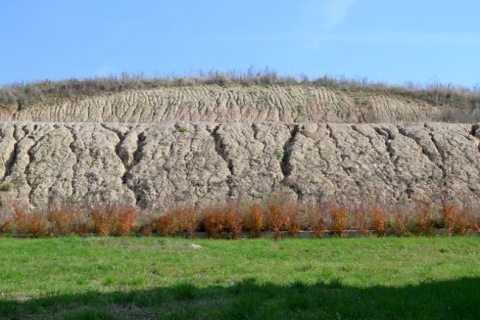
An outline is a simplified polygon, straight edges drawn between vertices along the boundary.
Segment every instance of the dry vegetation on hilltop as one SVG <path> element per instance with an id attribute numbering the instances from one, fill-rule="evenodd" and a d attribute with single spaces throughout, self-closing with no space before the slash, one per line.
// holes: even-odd
<path id="1" fill-rule="evenodd" d="M 250 71 L 246 73 L 228 72 L 229 73 L 211 72 L 207 74 L 201 72 L 193 76 L 182 77 L 148 78 L 142 75 L 134 75 L 124 74 L 116 76 L 78 80 L 74 79 L 59 81 L 51 81 L 47 80 L 33 83 L 7 85 L 0 89 L 0 108 L 14 107 L 18 110 L 23 110 L 37 104 L 51 105 L 60 101 L 81 99 L 93 96 L 125 92 L 131 90 L 139 90 L 207 85 L 216 85 L 224 87 L 235 86 L 305 86 L 322 87 L 337 92 L 355 96 L 360 93 L 378 95 L 385 95 L 401 99 L 412 99 L 424 102 L 434 107 L 439 106 L 454 107 L 442 119 L 435 118 L 434 121 L 461 122 L 480 121 L 480 89 L 477 85 L 472 89 L 446 84 L 435 83 L 424 87 L 410 83 L 404 86 L 392 86 L 382 83 L 372 83 L 365 80 L 354 80 L 341 77 L 333 77 L 325 76 L 317 79 L 311 80 L 304 76 L 299 78 L 280 76 L 275 72 L 268 70 L 260 72 Z"/>

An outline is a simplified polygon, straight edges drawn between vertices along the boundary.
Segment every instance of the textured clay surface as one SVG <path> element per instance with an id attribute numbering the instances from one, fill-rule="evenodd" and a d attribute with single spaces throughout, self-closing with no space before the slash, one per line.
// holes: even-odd
<path id="1" fill-rule="evenodd" d="M 266 123 L 166 122 L 148 124 L 5 122 L 0 124 L 0 172 L 1 184 L 10 186 L 0 193 L 3 203 L 18 202 L 35 206 L 41 206 L 53 201 L 88 201 L 123 202 L 137 205 L 142 208 L 163 208 L 180 202 L 198 204 L 241 198 L 246 199 L 260 199 L 273 193 L 277 193 L 311 202 L 319 199 L 336 201 L 340 203 L 358 203 L 370 200 L 389 203 L 404 200 L 430 198 L 438 201 L 443 197 L 478 199 L 480 195 L 480 125 L 433 123 L 394 124 Z M 144 122 L 140 116 L 135 121 Z"/>
<path id="2" fill-rule="evenodd" d="M 181 87 L 169 87 L 147 90 L 134 90 L 120 93 L 72 99 L 35 105 L 26 109 L 18 110 L 14 108 L 0 110 L 0 121 L 65 122 L 135 123 L 156 123 L 166 121 L 212 122 L 216 123 L 233 122 L 252 122 L 319 123 L 382 123 L 393 122 L 432 121 L 432 119 L 442 119 L 453 110 L 447 106 L 437 107 L 430 105 L 423 101 L 360 91 L 346 92 L 308 85 L 234 86 L 223 87 L 216 85 L 198 85 Z"/>

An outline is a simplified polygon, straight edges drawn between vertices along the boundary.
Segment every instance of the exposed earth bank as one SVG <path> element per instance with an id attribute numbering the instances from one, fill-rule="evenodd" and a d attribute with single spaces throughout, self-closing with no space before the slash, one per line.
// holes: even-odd
<path id="1" fill-rule="evenodd" d="M 257 85 L 247 86 L 233 85 L 224 87 L 217 85 L 197 85 L 180 87 L 167 87 L 145 90 L 134 90 L 118 93 L 102 94 L 85 97 L 63 98 L 41 102 L 28 107 L 16 105 L 0 109 L 0 121 L 67 122 L 136 123 L 156 123 L 166 121 L 216 122 L 214 123 L 236 122 L 337 123 L 388 123 L 428 121 L 470 122 L 472 111 L 447 105 L 432 105 L 425 101 L 383 93 L 374 93 L 366 91 L 345 91 L 310 85 Z"/>
<path id="2" fill-rule="evenodd" d="M 4 122 L 0 124 L 0 182 L 0 196 L 4 204 L 16 202 L 38 206 L 44 205 L 51 201 L 89 201 L 124 202 L 144 208 L 162 208 L 179 202 L 200 204 L 240 198 L 259 199 L 277 193 L 311 202 L 319 199 L 349 204 L 372 201 L 389 203 L 411 199 L 422 199 L 426 197 L 439 201 L 446 197 L 461 199 L 480 199 L 480 125 L 435 123 L 390 124 L 276 123 L 161 122 L 148 124 Z M 144 122 L 139 115 L 134 121 Z"/>

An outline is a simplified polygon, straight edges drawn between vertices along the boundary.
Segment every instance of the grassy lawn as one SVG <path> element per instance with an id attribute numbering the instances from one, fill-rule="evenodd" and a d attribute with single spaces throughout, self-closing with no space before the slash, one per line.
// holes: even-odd
<path id="1" fill-rule="evenodd" d="M 271 239 L 219 240 L 197 239 L 192 240 L 151 237 L 135 238 L 68 237 L 64 238 L 30 239 L 0 238 L 0 319 L 227 319 L 480 319 L 480 239 L 475 237 L 451 238 L 367 238 L 343 239 L 290 239 L 275 241 Z"/>

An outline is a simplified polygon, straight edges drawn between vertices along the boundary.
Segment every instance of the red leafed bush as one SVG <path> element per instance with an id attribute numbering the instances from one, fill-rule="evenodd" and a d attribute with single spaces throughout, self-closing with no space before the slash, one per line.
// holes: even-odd
<path id="1" fill-rule="evenodd" d="M 136 219 L 138 215 L 138 210 L 131 206 L 123 205 L 114 208 L 115 212 L 115 223 L 113 231 L 113 235 L 118 236 L 125 236 L 131 233 L 131 231 L 135 223 Z"/>
<path id="2" fill-rule="evenodd" d="M 203 221 L 206 233 L 209 237 L 214 238 L 223 238 L 225 235 L 226 223 L 225 214 L 221 209 L 217 208 L 209 207 L 204 209 Z"/>
<path id="3" fill-rule="evenodd" d="M 249 233 L 250 236 L 254 238 L 261 236 L 263 228 L 264 228 L 265 220 L 264 214 L 260 205 L 258 204 L 253 204 L 249 207 L 249 211 L 244 218 L 244 226 Z"/>
<path id="4" fill-rule="evenodd" d="M 158 234 L 164 236 L 173 236 L 179 233 L 179 228 L 175 212 L 169 212 L 157 218 L 153 221 L 153 225 Z"/>
<path id="5" fill-rule="evenodd" d="M 286 216 L 281 204 L 275 203 L 271 203 L 267 206 L 268 210 L 267 215 L 269 229 L 274 232 L 274 237 L 277 239 L 281 238 L 281 231 L 286 219 Z"/>
<path id="6" fill-rule="evenodd" d="M 226 206 L 225 211 L 225 225 L 228 232 L 229 232 L 232 239 L 237 239 L 240 235 L 242 231 L 243 227 L 243 216 L 241 212 L 238 204 L 231 203 Z"/>
<path id="7" fill-rule="evenodd" d="M 189 238 L 194 237 L 196 232 L 198 229 L 200 220 L 200 216 L 193 206 L 183 206 L 176 210 L 177 219 L 179 232 L 185 234 Z"/>
<path id="8" fill-rule="evenodd" d="M 369 213 L 368 209 L 362 206 L 363 207 L 358 207 L 353 210 L 354 218 L 354 224 L 360 235 L 364 235 L 367 234 L 369 228 L 370 222 Z"/>
<path id="9" fill-rule="evenodd" d="M 302 224 L 300 220 L 300 216 L 298 208 L 299 207 L 295 204 L 288 204 L 284 210 L 285 212 L 285 219 L 284 224 L 285 228 L 292 236 L 296 236 L 300 231 L 302 226 Z"/>
<path id="10" fill-rule="evenodd" d="M 379 237 L 384 236 L 387 232 L 387 226 L 386 215 L 383 209 L 378 206 L 375 206 L 373 210 L 373 215 L 372 228 Z"/>
<path id="11" fill-rule="evenodd" d="M 333 206 L 330 211 L 332 223 L 331 225 L 331 229 L 334 235 L 337 236 L 343 237 L 344 236 L 348 226 L 348 218 L 347 214 L 348 212 L 347 208 L 343 206 L 339 207 L 340 206 Z"/>
<path id="12" fill-rule="evenodd" d="M 321 238 L 323 237 L 325 232 L 328 227 L 327 218 L 327 210 L 324 206 L 320 206 L 318 207 L 312 207 L 307 209 L 307 216 L 309 223 L 310 227 L 312 230 L 315 236 Z"/>

